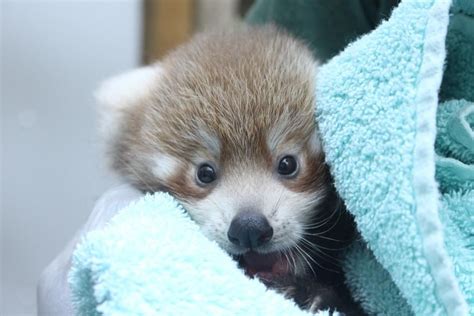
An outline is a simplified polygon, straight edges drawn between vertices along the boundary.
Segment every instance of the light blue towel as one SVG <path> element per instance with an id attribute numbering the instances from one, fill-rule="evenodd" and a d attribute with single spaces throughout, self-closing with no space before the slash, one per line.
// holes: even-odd
<path id="1" fill-rule="evenodd" d="M 474 284 L 474 256 L 472 228 L 474 224 L 474 194 L 472 190 L 472 167 L 454 157 L 436 157 L 435 146 L 438 91 L 442 80 L 450 1 L 404 1 L 393 13 L 389 21 L 383 23 L 373 32 L 353 43 L 320 70 L 317 94 L 319 101 L 317 112 L 328 160 L 338 189 L 348 208 L 355 216 L 358 228 L 367 245 L 354 245 L 345 262 L 350 286 L 367 311 L 379 314 L 395 315 L 401 311 L 418 315 L 466 315 L 473 312 Z M 440 133 L 439 138 L 440 152 L 457 152 L 457 157 L 471 157 L 474 138 L 471 124 L 461 124 L 460 111 L 468 111 L 469 101 L 452 101 L 440 105 Z M 470 143 L 470 148 L 460 144 L 446 130 L 444 120 L 450 121 L 450 129 L 457 128 L 456 136 L 463 131 L 465 143 Z M 446 194 L 440 195 L 435 177 L 436 166 L 439 174 L 446 173 L 441 185 Z M 472 60 L 472 55 L 457 56 L 467 61 Z M 448 181 L 457 182 L 454 188 Z M 455 104 L 457 109 L 448 113 Z"/>
<path id="2" fill-rule="evenodd" d="M 310 315 L 303 312 L 290 301 L 284 299 L 275 292 L 266 290 L 265 286 L 257 280 L 246 277 L 236 264 L 216 243 L 209 240 L 201 233 L 197 224 L 190 220 L 183 210 L 172 197 L 164 193 L 158 193 L 152 196 L 148 195 L 137 202 L 130 205 L 113 218 L 105 229 L 89 233 L 85 241 L 75 250 L 70 278 L 74 304 L 79 315 L 109 315 L 113 316 L 154 315 L 243 315 Z"/>
<path id="3" fill-rule="evenodd" d="M 468 0 L 454 1 L 450 18 L 450 0 L 404 0 L 389 19 L 372 32 L 357 40 L 321 68 L 317 80 L 317 115 L 329 164 L 338 190 L 350 211 L 354 214 L 363 241 L 355 243 L 348 252 L 344 264 L 350 289 L 368 313 L 384 315 L 474 315 L 474 125 L 474 103 L 471 85 L 474 80 L 474 57 L 469 52 L 471 31 L 464 29 L 467 24 L 474 29 L 474 5 Z M 106 229 L 89 234 L 75 252 L 70 282 L 78 313 L 86 315 L 205 315 L 297 315 L 304 314 L 290 302 L 263 287 L 258 281 L 247 279 L 228 256 L 214 243 L 207 240 L 173 200 L 164 193 L 145 198 L 122 211 Z M 444 77 L 445 44 L 448 37 L 449 58 Z M 438 91 L 443 81 L 442 104 L 438 104 Z M 461 70 L 463 81 L 455 78 Z"/>

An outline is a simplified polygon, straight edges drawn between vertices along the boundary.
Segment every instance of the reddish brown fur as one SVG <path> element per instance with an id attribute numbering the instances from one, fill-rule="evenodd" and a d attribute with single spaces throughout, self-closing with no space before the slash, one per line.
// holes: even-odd
<path id="1" fill-rule="evenodd" d="M 331 182 L 329 171 L 327 167 L 324 162 L 324 154 L 315 154 L 305 149 L 303 156 L 306 163 L 306 167 L 301 174 L 292 181 L 286 181 L 285 183 L 286 187 L 293 191 L 300 192 L 324 192 L 326 188 Z"/>
<path id="2" fill-rule="evenodd" d="M 251 250 L 260 254 L 290 251 L 294 267 L 287 275 L 275 276 L 268 285 L 292 295 L 299 305 L 308 308 L 319 307 L 340 297 L 338 288 L 343 281 L 339 274 L 311 272 L 328 264 L 328 257 L 336 259 L 342 240 L 349 241 L 354 229 L 352 218 L 345 213 L 333 187 L 323 154 L 318 148 L 314 112 L 314 77 L 315 63 L 310 53 L 303 44 L 272 27 L 255 28 L 247 27 L 236 31 L 200 35 L 168 56 L 156 67 L 145 68 L 145 76 L 118 86 L 118 97 L 103 98 L 107 102 L 119 101 L 118 107 L 111 107 L 120 115 L 108 145 L 114 168 L 136 186 L 145 191 L 169 191 L 185 206 L 192 219 L 198 223 L 204 232 L 231 254 L 240 255 L 246 250 L 227 237 L 234 218 L 245 209 L 264 214 L 274 231 L 272 241 Z M 217 172 L 217 180 L 204 185 L 196 179 L 197 165 L 204 162 L 214 165 Z M 298 162 L 298 170 L 295 175 L 284 176 L 278 172 L 278 163 L 284 155 L 293 155 Z M 134 84 L 133 94 L 125 88 Z M 244 259 L 243 264 L 252 265 Z M 325 280 L 329 286 L 320 283 Z"/>
<path id="3" fill-rule="evenodd" d="M 220 140 L 220 157 L 209 157 L 217 162 L 222 172 L 232 167 L 239 161 L 247 160 L 259 168 L 275 169 L 276 158 L 267 145 L 267 139 L 273 128 L 278 125 L 284 130 L 285 142 L 307 144 L 315 130 L 313 80 L 315 63 L 310 53 L 304 45 L 272 27 L 256 28 L 248 27 L 237 31 L 199 35 L 193 40 L 172 53 L 160 63 L 164 70 L 149 96 L 130 108 L 124 119 L 124 128 L 113 147 L 114 167 L 142 188 L 153 191 L 165 188 L 183 197 L 202 198 L 209 191 L 192 184 L 188 171 L 194 156 L 208 157 L 208 151 L 198 134 L 203 130 Z M 164 184 L 159 182 L 150 170 L 150 157 L 159 150 L 183 161 L 183 168 Z M 312 157 L 306 152 L 308 167 L 297 180 L 289 181 L 288 188 L 297 191 L 314 191 L 317 177 L 325 175 L 320 166 L 323 162 L 321 157 Z"/>

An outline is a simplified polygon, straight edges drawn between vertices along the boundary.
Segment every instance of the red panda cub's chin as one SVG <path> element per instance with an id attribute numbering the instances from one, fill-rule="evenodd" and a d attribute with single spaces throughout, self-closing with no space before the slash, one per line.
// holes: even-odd
<path id="1" fill-rule="evenodd" d="M 235 31 L 199 34 L 157 63 L 111 79 L 103 84 L 97 95 L 102 110 L 102 130 L 108 146 L 108 157 L 114 170 L 128 181 L 144 191 L 167 191 L 181 202 L 193 220 L 199 224 L 205 234 L 238 260 L 245 272 L 292 297 L 303 307 L 314 310 L 322 308 L 339 308 L 346 293 L 339 294 L 340 281 L 339 251 L 353 234 L 352 222 L 335 193 L 322 150 L 314 113 L 317 98 L 315 91 L 317 64 L 310 52 L 302 43 L 276 28 L 268 27 L 243 27 Z M 338 286 L 332 287 L 333 280 Z"/>

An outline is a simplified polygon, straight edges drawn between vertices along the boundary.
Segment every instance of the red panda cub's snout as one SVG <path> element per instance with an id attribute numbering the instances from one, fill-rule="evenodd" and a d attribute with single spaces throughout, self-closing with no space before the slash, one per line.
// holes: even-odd
<path id="1" fill-rule="evenodd" d="M 308 49 L 298 41 L 272 27 L 248 27 L 234 31 L 199 35 L 155 64 L 112 79 L 103 85 L 97 95 L 103 110 L 103 128 L 107 141 L 109 158 L 114 169 L 128 181 L 144 191 L 167 191 L 180 201 L 194 221 L 198 223 L 205 234 L 238 259 L 249 275 L 256 275 L 269 283 L 281 276 L 285 279 L 313 273 L 317 268 L 332 265 L 336 259 L 323 245 L 330 239 L 342 239 L 336 236 L 317 240 L 325 229 L 330 237 L 341 213 L 324 159 L 314 115 L 315 98 L 315 83 L 317 64 Z"/>

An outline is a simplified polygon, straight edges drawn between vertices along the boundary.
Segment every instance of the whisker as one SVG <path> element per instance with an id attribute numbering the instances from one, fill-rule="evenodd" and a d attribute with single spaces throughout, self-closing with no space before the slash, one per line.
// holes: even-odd
<path id="1" fill-rule="evenodd" d="M 334 273 L 339 273 L 339 271 L 329 268 L 324 266 L 318 262 L 313 258 L 306 253 L 301 247 L 297 246 L 296 247 L 301 250 L 307 255 L 309 259 L 321 268 L 327 271 L 336 272 Z"/>
<path id="2" fill-rule="evenodd" d="M 308 247 L 310 247 L 309 251 L 313 250 L 317 252 L 317 253 L 327 257 L 328 258 L 332 259 L 334 261 L 328 261 L 328 259 L 325 259 L 330 263 L 341 263 L 342 261 L 342 260 L 327 253 L 320 249 L 318 245 L 309 242 L 309 241 L 302 239 L 302 242 Z M 322 259 L 324 259 L 323 257 Z"/>
<path id="3" fill-rule="evenodd" d="M 351 239 L 336 239 L 321 235 L 317 233 L 313 233 L 303 232 L 304 235 L 313 236 L 317 236 L 315 237 L 320 238 L 333 241 L 335 242 L 339 242 L 343 243 L 351 241 Z"/>
<path id="4" fill-rule="evenodd" d="M 341 208 L 342 201 L 339 199 L 337 199 L 333 211 L 331 212 L 331 216 L 336 212 L 340 210 Z M 324 212 L 320 212 L 313 218 L 316 219 L 317 219 L 321 217 L 325 217 L 326 215 L 326 213 Z"/>
<path id="5" fill-rule="evenodd" d="M 282 252 L 285 257 L 286 261 L 288 264 L 289 270 L 292 272 L 294 272 L 294 268 L 291 265 L 290 258 L 289 260 L 288 254 L 288 250 L 286 249 L 284 250 L 282 251 L 284 252 Z"/>
<path id="6" fill-rule="evenodd" d="M 333 270 L 324 266 L 323 265 L 308 254 L 303 247 L 303 245 L 300 246 L 302 247 L 298 246 L 299 250 L 303 252 L 308 259 L 309 259 L 319 267 L 325 270 L 329 271 L 338 272 L 335 270 Z M 313 270 L 313 273 L 315 275 L 314 271 L 310 265 L 311 270 Z"/>
<path id="7" fill-rule="evenodd" d="M 315 262 L 308 254 L 297 245 L 295 245 L 295 248 L 298 252 L 304 261 L 305 261 L 315 277 L 316 275 L 316 274 L 312 266 L 307 259 L 306 256 L 314 262 L 319 266 L 319 263 Z"/>
<path id="8" fill-rule="evenodd" d="M 341 209 L 339 203 L 338 204 L 331 213 L 328 217 L 321 221 L 315 221 L 317 222 L 310 224 L 312 225 L 304 225 L 303 227 L 306 229 L 316 229 L 323 226 L 328 222 L 329 222 L 334 215 L 335 214 L 339 212 L 339 214 L 341 213 Z"/>
<path id="9" fill-rule="evenodd" d="M 330 255 L 316 248 L 314 249 L 317 253 L 318 257 L 327 262 L 331 264 L 335 264 L 339 266 L 342 264 L 343 260 L 340 259 Z"/>
<path id="10" fill-rule="evenodd" d="M 277 211 L 280 205 L 284 190 L 280 190 L 280 194 L 277 200 L 272 209 L 272 210 L 271 214 L 274 215 Z"/>
<path id="11" fill-rule="evenodd" d="M 293 273 L 295 273 L 297 269 L 297 265 L 295 257 L 295 255 L 292 250 L 293 249 L 289 249 L 288 252 L 293 265 Z"/>
<path id="12" fill-rule="evenodd" d="M 323 221 L 314 223 L 311 225 L 303 225 L 303 228 L 307 230 L 314 230 L 324 226 L 325 225 L 330 221 L 330 218 L 327 219 Z"/>
<path id="13" fill-rule="evenodd" d="M 312 242 L 303 237 L 302 237 L 301 241 L 305 242 L 310 245 L 313 246 L 318 247 L 318 249 L 323 249 L 333 251 L 337 251 L 345 249 L 351 245 L 345 245 L 341 247 L 337 248 L 331 248 L 323 246 L 320 245 Z"/>
<path id="14" fill-rule="evenodd" d="M 349 247 L 351 245 L 345 245 L 341 247 L 335 248 L 331 248 L 319 245 L 317 245 L 315 246 L 319 249 L 323 249 L 331 251 L 338 251 L 343 250 Z"/>
<path id="15" fill-rule="evenodd" d="M 322 232 L 319 232 L 316 234 L 323 235 L 327 233 L 333 229 L 339 222 L 341 218 L 342 212 L 339 212 L 338 218 L 336 220 L 331 227 L 326 230 Z"/>

